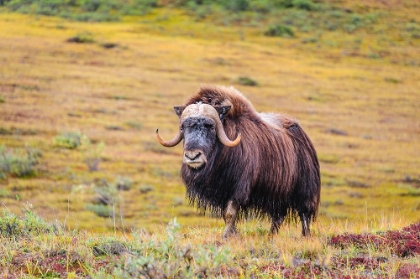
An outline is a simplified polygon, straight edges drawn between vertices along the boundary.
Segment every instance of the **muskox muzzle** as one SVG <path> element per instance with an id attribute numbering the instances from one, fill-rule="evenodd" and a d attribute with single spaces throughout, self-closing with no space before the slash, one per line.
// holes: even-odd
<path id="1" fill-rule="evenodd" d="M 194 149 L 192 150 L 184 150 L 184 153 L 183 162 L 191 167 L 196 169 L 201 167 L 202 166 L 207 163 L 207 158 L 201 149 Z"/>
<path id="2" fill-rule="evenodd" d="M 205 134 L 212 129 L 214 129 L 218 140 L 224 145 L 228 147 L 233 147 L 239 144 L 241 137 L 240 132 L 235 140 L 231 141 L 226 134 L 219 116 L 222 114 L 217 109 L 226 113 L 229 109 L 229 107 L 224 107 L 216 108 L 207 104 L 198 103 L 196 104 L 192 104 L 186 107 L 174 107 L 174 108 L 180 119 L 180 126 L 177 133 L 174 138 L 168 141 L 161 140 L 157 129 L 156 132 L 156 138 L 160 144 L 166 147 L 173 147 L 180 143 L 182 139 L 187 140 L 185 135 L 184 128 L 189 131 L 188 136 L 188 143 L 184 145 L 184 157 L 183 162 L 187 164 L 193 168 L 197 168 L 203 165 L 206 161 L 205 155 L 199 143 L 195 144 L 189 143 L 190 141 L 194 142 L 206 142 Z M 199 137 L 205 138 L 198 141 Z M 194 131 L 191 127 L 195 127 Z M 198 128 L 202 128 L 199 131 Z"/>

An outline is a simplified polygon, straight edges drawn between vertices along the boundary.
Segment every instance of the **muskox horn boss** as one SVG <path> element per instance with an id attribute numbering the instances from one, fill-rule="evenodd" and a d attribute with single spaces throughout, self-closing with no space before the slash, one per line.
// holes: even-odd
<path id="1" fill-rule="evenodd" d="M 223 125 L 216 110 L 213 106 L 206 104 L 199 103 L 197 104 L 192 104 L 186 107 L 181 113 L 180 118 L 180 122 L 189 117 L 194 117 L 201 116 L 209 118 L 213 120 L 216 124 L 216 129 L 218 138 L 222 144 L 228 147 L 233 147 L 239 144 L 241 140 L 241 135 L 239 132 L 236 139 L 232 141 L 228 138 L 224 130 Z M 156 137 L 158 141 L 162 146 L 167 147 L 172 147 L 177 145 L 183 139 L 182 133 L 179 128 L 178 132 L 172 140 L 166 141 L 162 140 L 158 133 L 158 128 L 156 131 Z"/>

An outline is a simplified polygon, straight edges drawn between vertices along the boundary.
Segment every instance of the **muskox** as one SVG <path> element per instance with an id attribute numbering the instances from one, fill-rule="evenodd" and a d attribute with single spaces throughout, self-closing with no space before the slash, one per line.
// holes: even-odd
<path id="1" fill-rule="evenodd" d="M 320 170 L 316 152 L 311 141 L 296 120 L 286 115 L 273 113 L 258 113 L 249 100 L 233 87 L 215 86 L 204 86 L 182 106 L 173 107 L 179 118 L 179 129 L 173 140 L 163 141 L 156 130 L 156 138 L 164 147 L 172 147 L 183 141 L 184 148 L 181 175 L 187 189 L 187 195 L 191 203 L 202 209 L 223 217 L 225 224 L 223 239 L 237 232 L 235 224 L 238 217 L 251 216 L 263 217 L 268 215 L 271 219 L 271 233 L 277 233 L 285 217 L 300 218 L 303 236 L 310 236 L 310 222 L 315 219 L 320 201 Z"/>

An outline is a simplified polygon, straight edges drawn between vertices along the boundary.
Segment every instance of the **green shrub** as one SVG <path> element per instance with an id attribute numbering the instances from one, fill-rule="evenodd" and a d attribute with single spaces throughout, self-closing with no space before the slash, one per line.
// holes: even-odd
<path id="1" fill-rule="evenodd" d="M 313 11 L 317 10 L 318 6 L 311 1 L 309 0 L 292 0 L 292 4 L 295 8 L 309 11 Z"/>
<path id="2" fill-rule="evenodd" d="M 301 42 L 304 44 L 308 44 L 315 43 L 319 42 L 319 39 L 314 37 L 309 37 L 311 38 L 304 38 Z"/>
<path id="3" fill-rule="evenodd" d="M 16 0 L 8 1 L 2 0 L 6 2 L 6 5 L 10 10 L 25 13 L 32 13 L 52 16 L 58 15 L 65 18 L 69 18 L 80 21 L 114 21 L 119 20 L 119 15 L 143 15 L 149 12 L 150 9 L 157 6 L 157 0 L 125 0 L 121 1 L 113 0 L 70 0 L 66 1 L 58 0 L 44 0 L 40 1 L 36 0 Z"/>
<path id="4" fill-rule="evenodd" d="M 144 184 L 140 186 L 139 191 L 144 194 L 148 193 L 149 192 L 154 191 L 154 187 L 150 185 Z"/>
<path id="5" fill-rule="evenodd" d="M 407 191 L 406 192 L 400 195 L 406 196 L 419 197 L 420 197 L 420 188 L 417 188 L 412 185 L 404 183 L 400 183 L 402 184 L 398 184 L 398 187 L 403 189 Z"/>
<path id="6" fill-rule="evenodd" d="M 408 22 L 405 27 L 405 31 L 409 32 L 412 38 L 415 39 L 420 39 L 420 24 L 419 24 L 415 22 Z M 1 103 L 1 98 L 0 101 Z"/>
<path id="7" fill-rule="evenodd" d="M 365 15 L 364 19 L 366 23 L 372 24 L 376 23 L 378 16 L 379 15 L 375 13 L 371 13 L 366 15 Z"/>
<path id="8" fill-rule="evenodd" d="M 10 10 L 15 11 L 19 10 L 23 5 L 29 6 L 30 5 L 36 1 L 28 0 L 25 1 L 17 0 L 6 1 L 6 5 Z"/>
<path id="9" fill-rule="evenodd" d="M 201 5 L 203 6 L 199 6 L 194 10 L 195 12 L 195 20 L 197 21 L 205 19 L 207 16 L 213 13 L 212 6 L 206 5 Z"/>
<path id="10" fill-rule="evenodd" d="M 95 41 L 92 34 L 89 32 L 81 32 L 83 33 L 79 33 L 72 37 L 67 40 L 67 42 L 78 43 L 91 43 L 95 42 Z"/>
<path id="11" fill-rule="evenodd" d="M 3 209 L 2 215 L 0 218 L 0 235 L 4 237 L 18 237 L 24 234 L 24 222 L 20 219 L 14 214 L 8 211 L 4 210 Z"/>
<path id="12" fill-rule="evenodd" d="M 81 9 L 87 12 L 92 12 L 97 11 L 101 4 L 101 2 L 97 0 L 78 0 L 77 2 Z"/>
<path id="13" fill-rule="evenodd" d="M 53 138 L 53 146 L 68 149 L 74 149 L 79 148 L 82 142 L 82 137 L 83 135 L 79 132 L 64 132 L 59 135 Z"/>
<path id="14" fill-rule="evenodd" d="M 275 8 L 275 4 L 274 1 L 270 0 L 256 0 L 258 1 L 253 0 L 255 1 L 250 1 L 249 5 L 249 9 L 257 12 L 264 13 L 268 13 L 274 9 Z"/>
<path id="15" fill-rule="evenodd" d="M 278 5 L 283 8 L 289 8 L 293 7 L 293 0 L 279 0 L 275 2 L 278 2 Z"/>
<path id="16" fill-rule="evenodd" d="M 87 204 L 86 206 L 86 210 L 90 211 L 96 214 L 97 216 L 105 218 L 112 217 L 113 215 L 113 210 L 111 206 L 100 204 Z"/>
<path id="17" fill-rule="evenodd" d="M 225 1 L 221 1 L 221 4 L 227 9 L 234 12 L 245 11 L 248 9 L 249 5 L 248 0 L 227 0 Z"/>
<path id="18" fill-rule="evenodd" d="M 96 145 L 91 143 L 91 141 L 87 136 L 83 135 L 81 139 L 81 150 L 83 154 L 84 160 L 87 166 L 89 171 L 97 171 L 99 168 L 99 164 L 102 158 L 102 153 L 105 146 L 104 142 L 100 142 Z"/>
<path id="19" fill-rule="evenodd" d="M 391 77 L 385 77 L 384 79 L 385 81 L 390 83 L 397 84 L 402 83 L 402 80 L 397 78 Z"/>
<path id="20" fill-rule="evenodd" d="M 118 188 L 117 184 L 111 183 L 105 180 L 100 180 L 95 182 L 95 186 L 94 190 L 96 194 L 92 203 L 86 205 L 86 210 L 94 212 L 97 216 L 107 218 L 105 217 L 110 217 L 114 218 L 117 214 L 117 209 L 120 202 L 120 197 L 118 194 Z M 124 183 L 128 183 L 127 181 Z"/>
<path id="21" fill-rule="evenodd" d="M 116 181 L 116 186 L 118 190 L 122 191 L 126 191 L 130 190 L 133 183 L 133 182 L 130 178 L 126 177 L 118 177 Z"/>
<path id="22" fill-rule="evenodd" d="M 104 43 L 100 43 L 100 46 L 106 49 L 110 49 L 118 47 L 119 45 L 118 43 L 108 42 L 102 42 Z"/>
<path id="23" fill-rule="evenodd" d="M 0 198 L 5 198 L 9 197 L 9 192 L 5 189 L 0 188 Z M 1 176 L 0 178 L 1 180 Z"/>
<path id="24" fill-rule="evenodd" d="M 86 22 L 108 22 L 119 21 L 121 17 L 117 14 L 112 14 L 109 12 L 101 12 L 97 11 L 99 12 L 94 12 L 76 13 L 74 14 L 68 13 L 66 18 L 69 18 L 77 21 Z"/>
<path id="25" fill-rule="evenodd" d="M 37 149 L 30 148 L 20 149 L 7 149 L 4 145 L 0 145 L 0 178 L 5 178 L 7 174 L 10 174 L 17 177 L 25 177 L 35 175 L 35 166 L 38 165 L 38 158 L 42 157 L 42 153 Z"/>
<path id="26" fill-rule="evenodd" d="M 88 240 L 88 246 L 91 247 L 93 255 L 96 257 L 110 255 L 119 255 L 123 253 L 123 252 L 127 252 L 128 250 L 129 245 L 125 242 L 123 241 L 119 241 L 113 238 L 109 237 L 102 237 L 98 239 L 92 239 Z"/>
<path id="27" fill-rule="evenodd" d="M 4 237 L 13 238 L 26 237 L 32 235 L 37 235 L 43 233 L 51 232 L 58 233 L 59 228 L 47 222 L 39 216 L 33 211 L 31 206 L 25 206 L 24 211 L 24 216 L 19 217 L 9 211 L 3 210 L 2 215 L 0 218 L 0 235 Z"/>
<path id="28" fill-rule="evenodd" d="M 340 19 L 344 17 L 345 15 L 343 11 L 339 10 L 331 10 L 326 12 L 326 16 L 330 18 Z"/>
<path id="29" fill-rule="evenodd" d="M 218 278 L 224 277 L 227 275 L 221 277 L 221 266 L 229 262 L 231 258 L 229 249 L 224 246 L 208 245 L 201 245 L 192 247 L 191 245 L 182 246 L 179 241 L 182 236 L 180 232 L 181 227 L 175 218 L 169 222 L 166 228 L 166 238 L 162 241 L 158 241 L 154 237 L 147 234 L 134 232 L 133 234 L 136 246 L 130 248 L 132 249 L 122 261 L 118 269 L 115 269 L 113 275 L 118 278 Z"/>
<path id="30" fill-rule="evenodd" d="M 253 79 L 249 77 L 243 76 L 242 76 L 238 78 L 238 83 L 245 86 L 257 86 L 258 84 L 258 82 Z"/>
<path id="31" fill-rule="evenodd" d="M 39 131 L 35 129 L 25 129 L 12 127 L 9 129 L 1 127 L 0 128 L 0 135 L 12 135 L 25 136 L 29 135 L 31 136 L 39 134 Z"/>
<path id="32" fill-rule="evenodd" d="M 122 11 L 121 9 L 122 14 L 127 15 L 144 15 L 150 12 L 151 8 L 156 7 L 157 5 L 157 1 L 155 0 L 133 0 L 127 5 L 123 6 Z"/>
<path id="33" fill-rule="evenodd" d="M 61 9 L 65 6 L 64 1 L 58 0 L 45 0 L 41 1 L 31 0 L 13 0 L 7 2 L 7 7 L 13 11 L 17 11 L 23 13 L 34 13 L 38 14 L 51 16 L 53 15 L 57 15 Z"/>
<path id="34" fill-rule="evenodd" d="M 350 18 L 347 24 L 344 25 L 344 29 L 349 33 L 351 33 L 358 29 L 363 27 L 365 24 L 365 22 L 362 16 L 358 14 L 353 14 Z"/>
<path id="35" fill-rule="evenodd" d="M 378 59 L 382 58 L 380 54 L 375 52 L 369 52 L 367 55 L 368 58 L 373 59 Z"/>
<path id="36" fill-rule="evenodd" d="M 0 103 L 5 103 L 5 101 L 4 97 L 0 95 Z"/>
<path id="37" fill-rule="evenodd" d="M 88 167 L 89 171 L 97 171 L 99 164 L 101 160 L 101 155 L 105 145 L 103 142 L 96 144 L 92 144 L 90 139 L 85 135 L 78 132 L 65 132 L 60 135 L 53 138 L 53 145 L 57 147 L 69 149 L 74 149 L 78 148 L 82 152 L 84 160 Z"/>
<path id="38" fill-rule="evenodd" d="M 290 38 L 295 36 L 293 30 L 289 27 L 285 25 L 281 24 L 276 24 L 268 27 L 264 34 L 265 36 L 276 37 L 281 37 Z"/>

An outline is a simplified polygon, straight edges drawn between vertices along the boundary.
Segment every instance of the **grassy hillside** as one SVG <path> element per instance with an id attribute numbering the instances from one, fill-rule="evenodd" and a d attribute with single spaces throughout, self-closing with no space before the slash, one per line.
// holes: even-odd
<path id="1" fill-rule="evenodd" d="M 64 18 L 43 16 L 35 13 L 24 15 L 2 11 L 0 18 L 0 203 L 7 214 L 17 214 L 30 205 L 45 220 L 57 221 L 66 229 L 63 236 L 39 236 L 40 243 L 52 238 L 53 247 L 40 245 L 37 251 L 45 256 L 45 251 L 61 249 L 64 244 L 68 261 L 72 246 L 91 253 L 86 243 L 79 247 L 71 242 L 71 230 L 85 229 L 83 240 L 108 238 L 92 232 L 115 232 L 119 241 L 132 241 L 131 230 L 145 230 L 164 242 L 169 237 L 160 233 L 175 216 L 181 225 L 182 250 L 191 242 L 194 247 L 217 253 L 226 264 L 230 262 L 223 249 L 231 249 L 229 255 L 241 255 L 246 259 L 239 274 L 249 274 L 251 266 L 275 275 L 279 267 L 271 267 L 270 261 L 278 261 L 286 267 L 302 266 L 295 258 L 334 257 L 348 253 L 328 244 L 332 235 L 399 230 L 420 219 L 420 145 L 419 141 L 420 81 L 420 25 L 418 17 L 420 6 L 412 1 L 393 3 L 332 1 L 328 7 L 312 11 L 294 7 L 279 9 L 265 14 L 251 10 L 234 13 L 212 6 L 201 5 L 181 8 L 171 5 L 150 9 L 144 16 L 121 16 L 117 22 L 98 23 L 70 21 Z M 176 131 L 178 120 L 171 107 L 180 104 L 197 90 L 200 84 L 234 85 L 250 99 L 258 111 L 278 111 L 297 117 L 313 141 L 321 160 L 322 183 L 321 208 L 313 239 L 302 241 L 297 224 L 287 225 L 279 236 L 272 239 L 268 236 L 269 222 L 245 220 L 239 224 L 242 237 L 229 244 L 220 242 L 222 220 L 202 215 L 187 204 L 179 173 L 182 148 L 165 149 L 155 142 L 154 133 L 158 127 L 163 138 L 171 138 Z M 406 255 L 376 265 L 385 274 L 395 274 L 402 265 L 415 263 L 419 256 Z M 395 252 L 390 248 L 370 248 L 354 251 L 350 258 L 368 255 L 372 261 L 384 253 L 389 260 Z M 15 247 L 2 245 L 2 266 L 6 266 L 29 243 L 18 241 Z M 257 253 L 267 248 L 270 242 L 270 253 L 279 250 L 283 253 L 269 256 Z M 92 259 L 87 270 L 100 270 L 101 264 Z M 78 254 L 89 255 L 77 249 Z"/>

